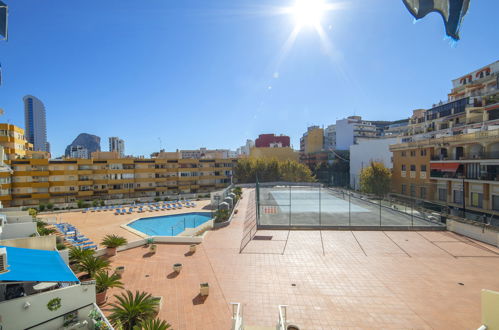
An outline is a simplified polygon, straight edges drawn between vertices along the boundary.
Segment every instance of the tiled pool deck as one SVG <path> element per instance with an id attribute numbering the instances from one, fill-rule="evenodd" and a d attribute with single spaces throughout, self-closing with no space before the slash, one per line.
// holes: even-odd
<path id="1" fill-rule="evenodd" d="M 148 291 L 154 295 L 165 297 L 159 317 L 171 323 L 174 329 L 231 329 L 229 302 L 241 302 L 244 307 L 244 321 L 246 325 L 276 326 L 279 304 L 288 304 L 288 318 L 305 329 L 476 329 L 480 324 L 480 289 L 485 288 L 499 291 L 499 249 L 448 232 L 356 231 L 258 231 L 257 236 L 272 236 L 272 240 L 253 240 L 239 253 L 248 198 L 247 191 L 231 226 L 209 233 L 194 255 L 186 255 L 189 246 L 159 244 L 157 254 L 150 257 L 146 248 L 137 248 L 121 252 L 112 258 L 113 266 L 126 265 L 123 279 L 127 289 Z M 210 282 L 210 294 L 206 300 L 198 299 L 200 282 Z M 184 267 L 179 276 L 173 276 L 171 266 L 177 262 L 183 263 Z"/>

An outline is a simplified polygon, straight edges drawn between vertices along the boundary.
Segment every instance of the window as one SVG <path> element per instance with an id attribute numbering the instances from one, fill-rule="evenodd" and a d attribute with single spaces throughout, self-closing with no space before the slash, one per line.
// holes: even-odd
<path id="1" fill-rule="evenodd" d="M 406 156 L 406 152 L 404 151 L 402 151 L 401 154 L 402 157 L 405 157 Z"/>
<path id="2" fill-rule="evenodd" d="M 410 165 L 410 170 L 412 171 L 416 171 L 416 166 L 414 165 Z"/>
<path id="3" fill-rule="evenodd" d="M 499 211 L 499 196 L 497 195 L 493 195 L 492 198 L 492 209 L 496 211 Z"/>
<path id="4" fill-rule="evenodd" d="M 420 149 L 420 155 L 422 156 L 426 156 L 427 154 L 427 150 L 426 149 L 422 149 L 421 151 Z"/>
<path id="5" fill-rule="evenodd" d="M 461 190 L 454 190 L 453 193 L 453 202 L 457 204 L 462 204 L 463 202 L 463 191 Z"/>
<path id="6" fill-rule="evenodd" d="M 410 156 L 412 157 L 416 156 L 416 151 L 412 150 L 411 152 L 410 150 Z"/>
<path id="7" fill-rule="evenodd" d="M 416 190 L 415 184 L 410 184 L 410 194 L 413 198 L 414 196 L 415 198 Z"/>
<path id="8" fill-rule="evenodd" d="M 426 165 L 421 165 L 420 170 L 421 168 L 421 172 L 426 172 Z"/>
<path id="9" fill-rule="evenodd" d="M 401 186 L 401 192 L 402 194 L 406 194 L 406 186 L 407 185 L 403 184 Z"/>
<path id="10" fill-rule="evenodd" d="M 438 200 L 441 201 L 447 201 L 447 189 L 445 188 L 438 188 Z"/>
<path id="11" fill-rule="evenodd" d="M 420 187 L 420 198 L 425 199 L 426 197 L 426 187 Z"/>
<path id="12" fill-rule="evenodd" d="M 483 206 L 483 195 L 482 193 L 472 192 L 471 195 L 471 205 L 474 207 L 482 208 Z"/>
<path id="13" fill-rule="evenodd" d="M 401 170 L 404 171 L 406 171 L 406 165 L 404 164 L 401 165 Z"/>

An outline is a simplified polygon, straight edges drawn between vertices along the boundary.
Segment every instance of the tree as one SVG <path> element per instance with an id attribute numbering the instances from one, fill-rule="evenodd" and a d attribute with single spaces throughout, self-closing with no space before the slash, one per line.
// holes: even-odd
<path id="1" fill-rule="evenodd" d="M 123 284 L 120 280 L 120 276 L 118 274 L 114 273 L 110 275 L 107 271 L 100 271 L 95 274 L 96 288 L 96 292 L 99 293 L 105 292 L 107 289 L 116 287 L 119 288 L 123 288 Z"/>
<path id="2" fill-rule="evenodd" d="M 37 226 L 37 232 L 38 232 L 40 236 L 46 236 L 55 233 L 56 231 L 55 229 L 47 228 L 46 229 L 47 223 L 44 222 L 40 220 L 38 220 L 36 224 Z"/>
<path id="3" fill-rule="evenodd" d="M 34 219 L 36 219 L 38 211 L 37 210 L 33 208 L 29 208 L 28 210 L 28 214 Z"/>
<path id="4" fill-rule="evenodd" d="M 105 236 L 101 243 L 103 245 L 107 247 L 108 248 L 116 248 L 127 244 L 128 243 L 126 238 L 114 234 L 110 235 L 109 234 Z"/>
<path id="5" fill-rule="evenodd" d="M 141 330 L 165 330 L 170 329 L 171 325 L 165 321 L 164 320 L 156 319 L 149 319 L 140 323 L 139 327 L 135 327 L 134 329 Z"/>
<path id="6" fill-rule="evenodd" d="M 110 265 L 110 261 L 100 258 L 94 256 L 94 255 L 90 255 L 88 256 L 84 256 L 79 262 L 78 267 L 80 271 L 85 272 L 92 278 L 94 277 L 97 272 L 103 270 L 108 269 Z"/>
<path id="7" fill-rule="evenodd" d="M 238 183 L 256 183 L 256 176 L 260 182 L 274 182 L 278 181 L 299 182 L 314 182 L 315 180 L 309 168 L 302 164 L 292 160 L 281 161 L 274 159 L 260 159 L 247 158 L 243 159 L 239 159 L 234 169 L 235 174 L 234 175 Z"/>
<path id="8" fill-rule="evenodd" d="M 126 290 L 126 293 L 122 293 L 119 295 L 114 295 L 118 303 L 111 303 L 111 313 L 109 318 L 113 325 L 120 325 L 125 330 L 133 330 L 134 327 L 139 325 L 143 322 L 153 318 L 156 314 L 159 303 L 159 298 L 154 298 L 150 293 L 136 291 L 134 295 L 130 290 Z"/>
<path id="9" fill-rule="evenodd" d="M 69 251 L 69 256 L 70 264 L 79 264 L 82 259 L 88 256 L 93 256 L 94 254 L 94 250 L 90 249 L 83 249 L 80 247 L 71 247 Z"/>
<path id="10" fill-rule="evenodd" d="M 390 190 L 390 186 L 391 174 L 390 170 L 385 167 L 382 162 L 371 162 L 369 166 L 365 167 L 360 174 L 360 183 L 361 191 L 365 193 L 373 194 L 379 197 L 386 195 Z"/>
<path id="11" fill-rule="evenodd" d="M 230 214 L 228 210 L 226 209 L 220 209 L 215 212 L 215 223 L 220 223 L 225 221 L 229 218 Z"/>

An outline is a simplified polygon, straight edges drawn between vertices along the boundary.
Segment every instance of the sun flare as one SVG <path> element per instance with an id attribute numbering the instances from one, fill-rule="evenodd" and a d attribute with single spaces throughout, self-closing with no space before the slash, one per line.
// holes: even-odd
<path id="1" fill-rule="evenodd" d="M 326 3 L 322 0 L 296 0 L 296 1 L 293 7 L 291 7 L 291 11 L 295 19 L 296 25 L 301 27 L 304 26 L 316 26 L 320 24 L 323 13 L 327 10 Z"/>

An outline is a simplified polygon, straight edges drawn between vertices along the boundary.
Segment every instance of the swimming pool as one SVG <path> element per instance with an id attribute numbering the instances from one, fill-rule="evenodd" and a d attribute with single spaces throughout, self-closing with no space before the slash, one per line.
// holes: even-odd
<path id="1" fill-rule="evenodd" d="M 194 212 L 192 213 L 188 213 L 164 216 L 142 218 L 129 223 L 128 226 L 150 236 L 176 236 L 182 232 L 187 228 L 194 228 L 206 222 L 211 219 L 211 212 Z"/>

